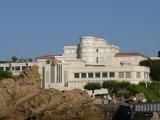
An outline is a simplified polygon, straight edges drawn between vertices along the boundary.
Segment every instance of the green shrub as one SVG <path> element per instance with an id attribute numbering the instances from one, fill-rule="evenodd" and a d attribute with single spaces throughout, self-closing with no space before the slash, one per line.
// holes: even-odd
<path id="1" fill-rule="evenodd" d="M 141 61 L 140 64 L 142 66 L 146 66 L 150 68 L 150 75 L 152 79 L 152 80 L 159 81 L 160 81 L 160 60 L 144 60 L 146 61 Z"/>
<path id="2" fill-rule="evenodd" d="M 7 61 L 0 61 L 0 64 L 7 63 Z"/>
<path id="3" fill-rule="evenodd" d="M 111 80 L 109 81 L 107 81 L 103 82 L 102 86 L 103 88 L 107 88 L 110 92 L 110 94 L 114 94 L 118 96 L 122 96 L 126 98 L 127 98 L 134 95 L 138 93 L 144 93 L 145 96 L 148 101 L 156 102 L 160 102 L 160 82 L 155 81 L 155 82 L 148 83 L 142 82 L 138 84 L 132 84 L 128 82 L 119 82 Z M 85 85 L 85 89 L 92 90 L 93 93 L 95 89 L 100 89 L 101 87 L 100 83 L 89 83 Z M 116 92 L 121 89 L 125 89 L 129 91 L 129 93 L 122 93 L 124 94 L 121 93 Z"/>
<path id="4" fill-rule="evenodd" d="M 112 81 L 104 81 L 102 84 L 103 89 L 104 88 L 112 89 L 116 89 L 120 86 L 118 86 L 118 82 L 114 81 L 110 80 Z"/>
<path id="5" fill-rule="evenodd" d="M 0 71 L 0 79 L 7 78 L 12 78 L 13 76 L 11 72 L 5 71 Z"/>
<path id="6" fill-rule="evenodd" d="M 131 96 L 136 94 L 140 92 L 141 90 L 140 91 L 141 88 L 137 85 L 133 84 L 131 85 L 126 89 L 128 89 Z"/>
<path id="7" fill-rule="evenodd" d="M 124 89 L 128 88 L 131 84 L 128 82 L 126 82 L 122 81 L 124 82 L 119 82 L 111 80 L 109 81 L 104 81 L 102 85 L 103 88 L 107 88 L 111 90 L 111 89 L 115 90 Z"/>
<path id="8" fill-rule="evenodd" d="M 96 82 L 97 83 L 93 82 L 94 83 L 88 83 L 83 87 L 88 90 L 92 90 L 93 94 L 94 92 L 94 90 L 99 89 L 101 89 L 101 87 L 100 83 Z"/>

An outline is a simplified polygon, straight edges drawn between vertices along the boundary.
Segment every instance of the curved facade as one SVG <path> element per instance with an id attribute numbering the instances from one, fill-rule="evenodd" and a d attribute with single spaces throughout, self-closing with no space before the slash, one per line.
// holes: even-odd
<path id="1" fill-rule="evenodd" d="M 120 48 L 117 46 L 113 44 L 109 44 L 105 39 L 93 36 L 82 36 L 80 39 L 80 43 L 77 45 L 72 45 L 64 46 L 64 52 L 62 56 L 55 56 L 48 59 L 53 62 L 46 64 L 47 59 L 38 59 L 37 62 L 41 64 L 40 67 L 40 72 L 42 76 L 42 86 L 46 88 L 54 88 L 62 90 L 76 89 L 75 88 L 83 89 L 83 86 L 89 82 L 98 82 L 103 83 L 101 82 L 109 80 L 124 81 L 128 81 L 132 83 L 136 84 L 143 81 L 146 82 L 150 81 L 150 79 L 149 75 L 150 71 L 149 68 L 145 67 L 139 66 L 139 61 L 147 59 L 147 57 L 141 54 L 135 53 L 120 53 Z M 42 67 L 42 62 L 44 63 Z M 59 61 L 57 62 L 54 61 Z"/>

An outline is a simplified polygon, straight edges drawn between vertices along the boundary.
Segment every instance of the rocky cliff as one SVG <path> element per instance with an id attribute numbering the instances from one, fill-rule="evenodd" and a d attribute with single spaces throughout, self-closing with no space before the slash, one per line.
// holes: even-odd
<path id="1" fill-rule="evenodd" d="M 38 67 L 36 66 L 31 67 L 33 68 L 28 68 L 24 71 L 21 74 L 18 78 L 1 80 L 0 83 L 0 120 L 127 120 L 129 119 L 128 112 L 129 108 L 125 106 L 119 106 L 114 109 L 113 106 L 109 107 L 111 109 L 106 109 L 102 104 L 102 107 L 99 106 L 94 104 L 93 99 L 85 92 L 77 89 L 69 91 L 64 91 L 62 92 L 55 89 L 42 89 L 40 86 L 40 76 L 38 72 Z M 151 120 L 149 119 L 145 119 L 143 118 L 143 114 L 139 115 L 135 115 L 134 119 L 139 120 Z M 159 119 L 159 115 L 157 114 L 151 119 L 153 120 L 157 120 Z"/>
<path id="2" fill-rule="evenodd" d="M 25 71 L 21 73 L 20 77 L 19 77 L 15 79 L 8 79 L 0 81 L 0 120 L 34 120 L 32 119 L 39 120 L 78 120 L 99 120 L 102 118 L 102 114 L 99 108 L 95 106 L 94 106 L 92 102 L 94 100 L 90 97 L 84 92 L 80 90 L 74 90 L 63 92 L 53 89 L 49 89 L 47 90 L 40 88 L 40 76 L 38 72 L 38 67 L 36 66 L 31 67 L 33 68 L 27 68 Z"/>

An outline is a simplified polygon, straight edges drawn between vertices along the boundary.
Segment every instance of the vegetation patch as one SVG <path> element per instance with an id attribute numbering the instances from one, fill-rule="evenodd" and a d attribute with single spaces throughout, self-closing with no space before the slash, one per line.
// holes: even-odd
<path id="1" fill-rule="evenodd" d="M 89 83 L 84 86 L 84 88 L 88 90 L 92 90 L 92 93 L 94 93 L 94 90 L 99 89 L 101 89 L 101 87 L 100 83 L 96 82 L 98 83 Z"/>
<path id="2" fill-rule="evenodd" d="M 160 81 L 160 60 L 144 60 L 146 61 L 141 61 L 140 64 L 141 66 L 145 66 L 150 68 L 150 75 L 152 79 L 152 80 L 156 81 Z"/>
<path id="3" fill-rule="evenodd" d="M 128 82 L 119 82 L 111 80 L 110 81 L 106 81 L 102 83 L 102 87 L 100 83 L 90 83 L 86 84 L 85 89 L 91 90 L 94 91 L 95 89 L 106 88 L 108 89 L 110 95 L 123 96 L 123 97 L 128 98 L 134 96 L 138 93 L 143 93 L 148 101 L 156 102 L 160 102 L 160 82 L 156 82 L 146 83 L 142 82 L 138 84 L 132 84 Z"/>
<path id="4" fill-rule="evenodd" d="M 0 71 L 0 79 L 11 78 L 13 77 L 12 72 L 6 71 Z"/>

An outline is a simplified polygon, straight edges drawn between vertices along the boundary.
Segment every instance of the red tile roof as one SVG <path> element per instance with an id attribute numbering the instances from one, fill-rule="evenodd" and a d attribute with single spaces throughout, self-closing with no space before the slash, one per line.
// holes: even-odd
<path id="1" fill-rule="evenodd" d="M 56 56 L 63 56 L 59 54 L 54 54 L 56 55 L 46 55 L 38 56 L 37 59 L 47 59 L 52 58 Z"/>
<path id="2" fill-rule="evenodd" d="M 139 56 L 148 57 L 144 55 L 136 52 L 127 52 L 125 53 L 118 53 L 114 56 L 116 57 L 120 57 L 133 56 Z"/>

